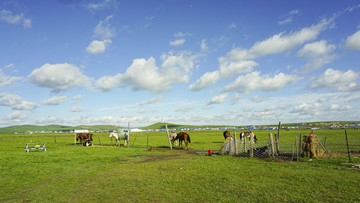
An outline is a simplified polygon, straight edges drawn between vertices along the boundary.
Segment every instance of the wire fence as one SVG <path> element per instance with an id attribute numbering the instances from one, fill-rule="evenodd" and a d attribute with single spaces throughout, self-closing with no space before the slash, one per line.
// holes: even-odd
<path id="1" fill-rule="evenodd" d="M 238 140 L 237 138 L 236 147 L 229 147 L 227 154 L 236 155 L 242 157 L 249 157 L 266 158 L 270 157 L 295 160 L 302 157 L 317 158 L 326 158 L 334 156 L 360 156 L 360 136 L 358 134 L 348 134 L 345 130 L 343 134 L 320 136 L 311 133 L 310 135 L 294 135 L 293 141 L 288 141 L 284 142 L 282 141 L 274 135 L 269 134 L 269 140 L 264 140 L 256 142 L 250 139 Z M 233 140 L 230 145 L 236 146 Z"/>

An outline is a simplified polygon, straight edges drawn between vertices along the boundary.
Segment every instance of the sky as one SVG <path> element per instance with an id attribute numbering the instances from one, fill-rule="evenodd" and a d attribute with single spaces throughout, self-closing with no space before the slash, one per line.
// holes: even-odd
<path id="1" fill-rule="evenodd" d="M 72 126 L 81 125 L 112 125 L 142 127 L 158 122 L 195 125 L 227 125 L 231 126 L 258 125 L 322 121 L 360 121 L 360 3 L 356 0 L 339 1 L 317 0 L 292 1 L 284 0 L 267 1 L 207 0 L 151 0 L 99 0 L 95 1 L 75 0 L 2 0 L 0 7 L 0 127 L 28 124 L 41 125 L 55 124 Z"/>

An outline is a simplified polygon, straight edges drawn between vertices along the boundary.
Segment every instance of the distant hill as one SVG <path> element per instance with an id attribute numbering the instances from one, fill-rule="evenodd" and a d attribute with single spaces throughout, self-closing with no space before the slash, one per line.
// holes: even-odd
<path id="1" fill-rule="evenodd" d="M 34 132 L 36 131 L 40 132 L 41 131 L 70 131 L 76 129 L 87 129 L 91 131 L 98 130 L 96 131 L 107 130 L 112 130 L 120 128 L 127 128 L 127 126 L 122 126 L 122 127 L 111 125 L 83 125 L 75 126 L 53 125 L 47 125 L 43 126 L 35 125 L 14 125 L 16 126 L 11 126 L 0 128 L 0 133 L 5 134 L 11 134 L 16 132 L 20 133 L 24 133 L 30 131 Z M 282 123 L 281 126 L 284 127 L 297 126 L 301 128 L 309 128 L 313 127 L 322 128 L 330 128 L 330 126 L 348 127 L 353 128 L 353 127 L 360 128 L 360 121 L 323 121 L 321 122 L 310 122 L 288 123 Z M 167 124 L 168 129 L 181 128 L 206 128 L 206 127 L 210 128 L 233 127 L 238 127 L 240 126 L 222 125 L 186 125 L 167 123 L 160 122 L 144 127 L 140 127 L 140 129 L 165 129 Z M 256 125 L 256 127 L 267 126 L 277 126 L 277 124 L 270 125 Z"/>

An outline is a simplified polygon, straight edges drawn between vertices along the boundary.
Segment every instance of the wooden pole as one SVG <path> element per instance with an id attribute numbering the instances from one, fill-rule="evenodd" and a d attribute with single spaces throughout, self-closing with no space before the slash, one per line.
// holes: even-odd
<path id="1" fill-rule="evenodd" d="M 346 139 L 347 149 L 348 153 L 349 163 L 351 163 L 350 153 L 349 149 L 348 140 L 346 129 L 345 131 L 345 135 Z"/>
<path id="2" fill-rule="evenodd" d="M 231 141 L 232 143 L 232 138 L 230 133 L 229 140 L 229 156 L 231 156 L 232 147 L 230 146 L 232 146 Z"/>
<path id="3" fill-rule="evenodd" d="M 172 149 L 172 145 L 169 133 L 167 125 L 166 126 L 166 131 L 169 143 L 170 149 Z"/>
<path id="4" fill-rule="evenodd" d="M 238 148 L 236 138 L 236 132 L 234 132 L 235 148 L 235 155 L 238 156 Z"/>
<path id="5" fill-rule="evenodd" d="M 296 153 L 297 161 L 299 161 L 298 147 L 298 139 L 296 134 L 295 136 L 295 143 Z"/>
<path id="6" fill-rule="evenodd" d="M 253 133 L 250 133 L 250 158 L 253 158 L 254 154 L 253 155 L 253 151 L 254 145 L 253 147 L 254 143 L 254 137 Z"/>
<path id="7" fill-rule="evenodd" d="M 246 153 L 246 139 L 247 138 L 243 137 L 244 143 L 244 153 Z"/>
<path id="8" fill-rule="evenodd" d="M 269 135 L 270 146 L 272 158 L 276 157 L 275 156 L 275 152 L 274 147 L 273 136 L 271 132 Z"/>
<path id="9" fill-rule="evenodd" d="M 74 145 L 76 145 L 76 134 L 74 130 Z"/>
<path id="10" fill-rule="evenodd" d="M 275 134 L 275 142 L 277 154 L 280 154 L 279 149 L 279 138 L 278 134 Z"/>
<path id="11" fill-rule="evenodd" d="M 130 122 L 128 122 L 128 133 L 127 146 L 129 149 L 130 144 L 129 140 L 130 142 Z M 119 144 L 120 146 L 120 141 Z"/>

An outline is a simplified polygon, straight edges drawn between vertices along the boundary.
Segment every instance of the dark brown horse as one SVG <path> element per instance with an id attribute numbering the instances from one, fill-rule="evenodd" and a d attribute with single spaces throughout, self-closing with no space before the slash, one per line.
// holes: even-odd
<path id="1" fill-rule="evenodd" d="M 230 138 L 230 132 L 229 131 L 225 131 L 224 130 L 223 135 L 225 139 L 226 140 L 229 136 Z"/>
<path id="2" fill-rule="evenodd" d="M 179 147 L 180 149 L 182 145 L 182 141 L 184 141 L 186 145 L 185 149 L 187 150 L 188 148 L 188 143 L 191 143 L 190 137 L 189 134 L 188 134 L 184 132 L 180 132 L 180 134 L 179 132 L 173 140 L 176 141 L 174 140 L 179 140 Z"/>
<path id="3" fill-rule="evenodd" d="M 86 143 L 87 139 L 89 141 L 93 141 L 92 137 L 93 135 L 94 134 L 86 133 L 77 133 L 76 136 L 76 141 L 79 141 L 79 139 L 82 144 L 85 140 Z"/>

